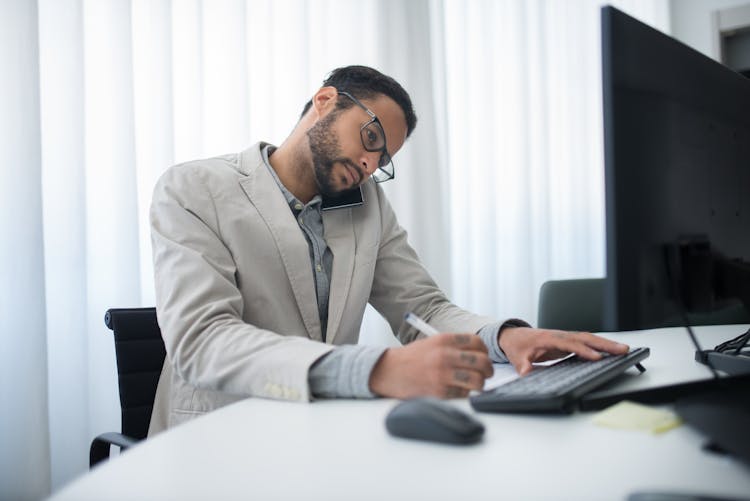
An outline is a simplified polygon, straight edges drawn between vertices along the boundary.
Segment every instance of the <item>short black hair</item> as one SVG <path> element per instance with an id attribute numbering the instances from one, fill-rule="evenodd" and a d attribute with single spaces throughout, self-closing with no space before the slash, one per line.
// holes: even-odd
<path id="1" fill-rule="evenodd" d="M 395 79 L 367 66 L 354 65 L 335 69 L 330 72 L 323 82 L 323 87 L 333 87 L 340 91 L 346 91 L 358 99 L 371 99 L 378 95 L 384 95 L 390 98 L 399 105 L 405 116 L 407 128 L 407 138 L 416 127 L 417 119 L 410 96 L 406 91 Z M 354 105 L 350 99 L 338 99 L 336 109 L 346 109 Z M 312 99 L 305 104 L 301 117 L 312 107 Z"/>

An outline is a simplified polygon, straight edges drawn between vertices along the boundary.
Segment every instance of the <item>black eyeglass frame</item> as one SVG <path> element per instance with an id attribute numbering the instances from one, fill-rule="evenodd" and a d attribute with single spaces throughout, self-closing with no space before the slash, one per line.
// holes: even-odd
<path id="1" fill-rule="evenodd" d="M 380 152 L 381 156 L 378 165 L 378 169 L 372 175 L 373 180 L 377 183 L 385 182 L 394 179 L 395 175 L 395 166 L 390 155 L 387 150 L 387 145 L 385 131 L 378 117 L 360 101 L 348 92 L 339 90 L 338 89 L 337 94 L 346 96 L 362 109 L 370 116 L 370 120 L 363 124 L 360 128 L 360 139 L 366 151 L 375 152 Z M 373 149 L 367 146 L 367 142 L 365 136 L 366 130 L 371 124 L 375 124 L 379 129 L 383 139 L 383 146 L 379 148 Z"/>

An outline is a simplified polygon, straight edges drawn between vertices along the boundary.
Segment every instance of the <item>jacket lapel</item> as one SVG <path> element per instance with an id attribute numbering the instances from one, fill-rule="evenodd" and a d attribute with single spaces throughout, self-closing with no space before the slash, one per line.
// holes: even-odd
<path id="1" fill-rule="evenodd" d="M 291 285 L 292 290 L 304 323 L 310 338 L 322 341 L 322 336 L 315 289 L 310 262 L 308 244 L 284 197 L 262 159 L 260 149 L 264 146 L 262 143 L 242 152 L 239 169 L 247 176 L 240 181 L 241 186 L 268 227 L 274 239 Z"/>
<path id="2" fill-rule="evenodd" d="M 332 273 L 329 298 L 329 309 L 326 342 L 332 344 L 337 334 L 350 288 L 353 273 L 356 244 L 351 208 L 342 208 L 323 212 L 324 235 L 327 243 L 333 255 Z"/>

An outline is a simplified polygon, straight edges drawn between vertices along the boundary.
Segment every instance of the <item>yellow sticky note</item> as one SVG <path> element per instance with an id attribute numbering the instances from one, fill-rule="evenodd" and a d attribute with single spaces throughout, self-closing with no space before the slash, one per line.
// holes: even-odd
<path id="1" fill-rule="evenodd" d="M 628 401 L 622 401 L 596 414 L 593 418 L 593 422 L 600 426 L 621 429 L 626 429 L 646 431 L 653 433 L 661 433 L 679 426 L 682 422 L 680 418 L 672 412 L 667 410 L 656 409 L 640 404 Z"/>

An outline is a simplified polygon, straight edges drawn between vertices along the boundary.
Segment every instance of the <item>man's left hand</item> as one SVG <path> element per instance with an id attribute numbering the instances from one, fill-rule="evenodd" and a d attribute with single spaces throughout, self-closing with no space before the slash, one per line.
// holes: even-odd
<path id="1" fill-rule="evenodd" d="M 598 360 L 602 357 L 601 352 L 616 354 L 626 354 L 629 350 L 629 346 L 606 339 L 587 332 L 570 332 L 566 331 L 520 327 L 509 327 L 502 330 L 499 336 L 499 344 L 501 349 L 522 377 L 533 369 L 532 363 L 546 361 L 564 357 L 572 353 L 589 360 Z"/>

